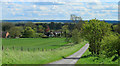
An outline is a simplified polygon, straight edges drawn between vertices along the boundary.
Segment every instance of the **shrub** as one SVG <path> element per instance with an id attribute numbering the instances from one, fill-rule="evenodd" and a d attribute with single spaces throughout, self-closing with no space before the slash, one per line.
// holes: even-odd
<path id="1" fill-rule="evenodd" d="M 112 33 L 108 36 L 104 36 L 103 40 L 102 38 L 101 46 L 102 48 L 101 53 L 105 55 L 107 56 L 105 57 L 112 57 L 114 55 L 119 53 L 119 48 L 120 50 L 119 46 L 120 47 L 119 43 L 120 45 L 120 40 L 118 35 L 113 33 Z"/>
<path id="2" fill-rule="evenodd" d="M 44 33 L 39 33 L 39 37 L 43 37 L 44 35 Z"/>
<path id="3" fill-rule="evenodd" d="M 26 27 L 24 31 L 23 37 L 26 38 L 31 38 L 35 37 L 35 31 L 30 27 Z"/>

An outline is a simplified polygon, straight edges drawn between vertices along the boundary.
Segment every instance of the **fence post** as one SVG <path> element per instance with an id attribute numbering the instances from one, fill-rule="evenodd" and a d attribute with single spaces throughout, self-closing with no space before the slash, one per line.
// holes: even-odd
<path id="1" fill-rule="evenodd" d="M 4 50 L 4 47 L 2 45 L 2 50 Z"/>
<path id="2" fill-rule="evenodd" d="M 14 47 L 13 45 L 13 49 L 14 51 Z"/>
<path id="3" fill-rule="evenodd" d="M 21 47 L 21 51 L 23 51 L 23 47 Z"/>
<path id="4" fill-rule="evenodd" d="M 29 52 L 29 47 L 28 50 Z"/>
<path id="5" fill-rule="evenodd" d="M 42 51 L 44 51 L 44 49 L 42 47 Z"/>
<path id="6" fill-rule="evenodd" d="M 39 52 L 39 47 L 38 50 Z"/>

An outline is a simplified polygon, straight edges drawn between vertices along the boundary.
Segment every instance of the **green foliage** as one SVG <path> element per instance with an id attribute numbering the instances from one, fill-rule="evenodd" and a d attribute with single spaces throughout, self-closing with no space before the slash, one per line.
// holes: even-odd
<path id="1" fill-rule="evenodd" d="M 41 25 L 39 25 L 37 29 L 38 34 L 39 33 L 43 33 L 45 28 Z"/>
<path id="2" fill-rule="evenodd" d="M 104 36 L 108 34 L 111 30 L 111 25 L 103 21 L 98 20 L 94 19 L 90 20 L 89 22 L 85 22 L 85 25 L 84 23 L 82 29 L 81 33 L 81 37 L 82 35 L 84 39 L 88 41 L 89 41 L 90 46 L 89 50 L 93 53 L 91 54 L 95 54 L 99 55 L 100 48 L 101 44 L 100 43 Z"/>
<path id="3" fill-rule="evenodd" d="M 11 37 L 13 38 L 20 37 L 20 35 L 23 35 L 21 34 L 23 31 L 23 27 L 13 27 L 11 28 L 10 28 L 9 32 Z"/>
<path id="4" fill-rule="evenodd" d="M 36 37 L 35 36 L 35 31 L 30 27 L 26 27 L 24 31 L 23 37 L 30 38 Z"/>
<path id="5" fill-rule="evenodd" d="M 74 29 L 72 32 L 72 38 L 71 38 L 74 43 L 76 44 L 80 43 L 81 40 L 80 35 L 80 31 L 77 30 L 79 29 Z"/>
<path id="6" fill-rule="evenodd" d="M 62 28 L 62 31 L 65 37 L 67 37 L 67 36 L 69 33 L 68 25 L 64 25 Z"/>
<path id="7" fill-rule="evenodd" d="M 44 33 L 39 33 L 39 37 L 43 37 L 44 35 Z"/>
<path id="8" fill-rule="evenodd" d="M 2 31 L 9 31 L 13 26 L 14 28 L 14 24 L 12 23 L 5 22 L 7 23 L 2 23 Z"/>
<path id="9" fill-rule="evenodd" d="M 40 38 L 44 36 L 44 33 L 35 33 L 35 38 Z"/>
<path id="10" fill-rule="evenodd" d="M 37 32 L 37 28 L 33 28 L 33 29 L 35 32 L 36 34 Z"/>
<path id="11" fill-rule="evenodd" d="M 81 16 L 79 22 L 75 24 L 74 29 L 73 31 L 72 29 L 72 40 L 75 44 L 80 43 L 81 39 L 82 41 L 80 34 L 81 29 L 83 24 L 84 24 L 84 20 L 83 22 Z"/>
<path id="12" fill-rule="evenodd" d="M 27 22 L 26 24 L 25 22 L 25 27 L 31 27 L 32 29 L 37 27 L 36 26 L 35 24 L 31 22 Z"/>
<path id="13" fill-rule="evenodd" d="M 111 57 L 116 54 L 119 54 L 120 55 L 119 51 L 120 52 L 119 48 L 120 50 L 120 40 L 118 34 L 117 35 L 114 33 L 112 33 L 108 36 L 104 36 L 104 38 L 103 38 L 101 43 L 102 45 L 101 44 L 102 49 L 102 51 L 101 49 L 102 54 L 106 55 L 106 57 Z"/>
<path id="14" fill-rule="evenodd" d="M 58 30 L 62 28 L 62 24 L 60 23 L 56 23 L 56 30 Z"/>
<path id="15" fill-rule="evenodd" d="M 110 58 L 101 58 L 101 57 L 98 57 L 91 54 L 91 52 L 88 49 L 77 62 L 76 64 L 89 64 L 90 66 L 102 66 L 102 65 L 99 64 L 103 64 L 103 66 L 113 66 L 113 65 L 110 65 L 110 64 L 118 64 L 118 62 L 119 60 L 112 61 L 115 58 L 115 55 Z M 109 65 L 107 65 L 108 63 Z M 116 66 L 116 65 L 114 65 L 114 66 Z M 77 66 L 77 65 L 74 65 Z M 106 64 L 104 65 L 104 64 Z M 91 65 L 90 64 L 91 64 Z M 85 66 L 86 66 L 86 65 Z"/>
<path id="16" fill-rule="evenodd" d="M 84 23 L 84 21 L 80 20 L 79 21 L 79 22 L 75 24 L 74 28 L 79 30 L 80 32 L 82 27 L 82 26 Z"/>
<path id="17" fill-rule="evenodd" d="M 62 36 L 66 37 L 66 40 L 64 41 L 69 42 L 71 42 L 71 33 L 69 29 L 69 26 L 68 25 L 64 25 L 62 28 L 62 33 L 63 31 Z"/>
<path id="18" fill-rule="evenodd" d="M 115 31 L 119 33 L 120 35 L 120 23 L 116 26 L 115 27 Z"/>
<path id="19" fill-rule="evenodd" d="M 54 22 L 51 22 L 50 25 L 50 29 L 53 29 L 51 30 L 55 29 L 56 26 Z"/>

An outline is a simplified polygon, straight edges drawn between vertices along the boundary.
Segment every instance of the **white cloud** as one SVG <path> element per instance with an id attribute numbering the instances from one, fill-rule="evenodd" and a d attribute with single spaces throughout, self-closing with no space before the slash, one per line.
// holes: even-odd
<path id="1" fill-rule="evenodd" d="M 36 8 L 36 5 L 33 5 L 33 8 Z"/>
<path id="2" fill-rule="evenodd" d="M 43 10 L 47 10 L 49 8 L 42 6 L 40 6 L 40 9 Z"/>
<path id="3" fill-rule="evenodd" d="M 39 16 L 46 15 L 51 15 L 49 14 L 38 14 Z"/>
<path id="4" fill-rule="evenodd" d="M 119 0 L 2 0 L 2 2 L 119 2 Z"/>
<path id="5" fill-rule="evenodd" d="M 89 2 L 78 2 L 81 0 L 68 0 L 70 1 L 66 0 L 68 1 L 62 0 L 48 0 L 50 1 L 45 0 L 46 1 L 40 0 L 41 1 L 45 2 L 45 1 L 49 2 L 51 1 L 54 2 L 52 1 L 63 4 L 65 5 L 37 5 L 33 4 L 35 5 L 28 3 L 28 2 L 23 4 L 15 3 L 6 3 L 4 7 L 5 9 L 4 8 L 5 12 L 4 13 L 8 14 L 12 13 L 10 14 L 17 15 L 23 15 L 23 16 L 25 15 L 27 19 L 27 17 L 28 17 L 32 19 L 38 17 L 36 16 L 40 16 L 37 18 L 41 17 L 42 18 L 40 19 L 44 18 L 48 19 L 55 18 L 64 19 L 62 18 L 66 19 L 69 19 L 70 15 L 71 14 L 75 14 L 79 16 L 83 16 L 83 17 L 88 14 L 88 15 L 92 15 L 88 18 L 93 18 L 101 16 L 104 18 L 107 15 L 112 15 L 109 13 L 116 12 L 117 12 L 117 4 L 108 5 L 108 4 L 102 5 L 104 4 L 100 3 L 100 0 L 98 1 L 93 2 L 92 1 L 93 5 L 87 4 Z M 43 16 L 50 16 L 51 18 L 46 17 L 42 17 Z M 112 9 L 111 10 L 107 10 L 106 8 L 110 8 Z M 115 9 L 113 10 L 112 10 L 113 8 Z M 27 13 L 28 16 L 26 16 Z M 24 0 L 20 0 L 22 1 Z M 112 3 L 108 3 L 110 4 Z M 105 13 L 102 13 L 103 12 Z"/>

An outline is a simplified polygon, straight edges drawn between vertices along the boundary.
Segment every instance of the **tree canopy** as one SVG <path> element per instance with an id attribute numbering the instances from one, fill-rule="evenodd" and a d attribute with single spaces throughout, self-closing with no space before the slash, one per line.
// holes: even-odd
<path id="1" fill-rule="evenodd" d="M 98 19 L 93 19 L 88 22 L 85 22 L 85 24 L 83 24 L 83 26 L 81 30 L 82 30 L 81 33 L 81 37 L 82 35 L 84 39 L 85 37 L 85 40 L 89 41 L 90 46 L 89 50 L 94 54 L 95 54 L 99 55 L 100 47 L 101 44 L 100 43 L 104 36 L 108 34 L 111 30 L 111 25 L 103 21 L 97 20 Z"/>

